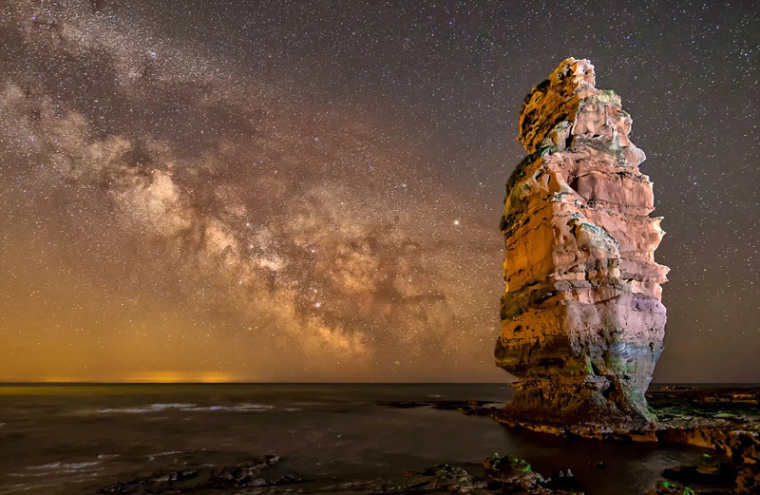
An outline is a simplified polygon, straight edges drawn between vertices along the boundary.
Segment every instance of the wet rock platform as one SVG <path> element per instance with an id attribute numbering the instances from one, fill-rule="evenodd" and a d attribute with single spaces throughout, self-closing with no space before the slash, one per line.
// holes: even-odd
<path id="1" fill-rule="evenodd" d="M 666 480 L 650 493 L 659 493 L 685 495 L 702 493 L 709 494 L 760 494 L 760 387 L 718 387 L 682 385 L 653 385 L 647 393 L 649 407 L 658 420 L 647 430 L 616 430 L 604 424 L 565 425 L 545 422 L 534 422 L 512 418 L 507 410 L 492 409 L 488 412 L 490 417 L 509 427 L 526 429 L 535 432 L 615 441 L 644 442 L 705 448 L 701 463 L 693 466 L 676 466 L 662 473 Z"/>

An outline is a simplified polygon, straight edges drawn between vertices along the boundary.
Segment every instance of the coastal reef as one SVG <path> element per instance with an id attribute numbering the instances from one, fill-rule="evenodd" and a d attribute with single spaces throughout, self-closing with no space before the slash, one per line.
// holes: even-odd
<path id="1" fill-rule="evenodd" d="M 309 479 L 295 473 L 275 475 L 269 473 L 280 460 L 279 456 L 270 455 L 250 463 L 233 466 L 213 467 L 206 466 L 186 468 L 181 471 L 163 472 L 118 483 L 97 490 L 98 495 L 136 495 L 179 494 L 207 495 L 233 493 L 240 495 L 278 495 L 298 493 L 309 494 L 360 495 L 384 494 L 388 495 L 445 494 L 495 495 L 499 494 L 540 495 L 583 495 L 585 491 L 570 469 L 560 471 L 549 476 L 534 471 L 529 463 L 520 457 L 494 452 L 480 464 L 461 465 L 439 464 L 419 472 L 409 471 L 402 474 L 373 479 L 342 480 L 328 477 Z"/>

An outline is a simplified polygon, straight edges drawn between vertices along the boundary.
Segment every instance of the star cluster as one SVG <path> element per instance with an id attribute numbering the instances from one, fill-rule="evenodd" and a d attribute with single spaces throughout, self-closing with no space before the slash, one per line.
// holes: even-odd
<path id="1" fill-rule="evenodd" d="M 0 352 L 1 380 L 258 380 L 439 381 L 507 379 L 492 363 L 492 346 L 497 333 L 503 250 L 499 227 L 505 179 L 524 154 L 514 139 L 521 97 L 567 56 L 590 58 L 597 68 L 597 85 L 616 89 L 634 120 L 634 140 L 649 156 L 642 169 L 653 178 L 658 212 L 668 233 L 656 256 L 673 270 L 663 298 L 669 309 L 668 338 L 658 377 L 664 380 L 760 379 L 754 351 L 760 344 L 760 245 L 757 130 L 760 9 L 747 4 L 643 2 L 630 5 L 508 3 L 248 2 L 122 2 L 60 1 L 0 3 L 0 329 L 6 342 Z"/>

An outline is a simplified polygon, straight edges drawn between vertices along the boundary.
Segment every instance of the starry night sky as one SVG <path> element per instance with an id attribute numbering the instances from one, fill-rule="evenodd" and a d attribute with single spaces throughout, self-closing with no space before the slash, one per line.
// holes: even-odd
<path id="1" fill-rule="evenodd" d="M 667 233 L 655 258 L 672 269 L 662 295 L 668 310 L 665 350 L 655 376 L 658 381 L 760 381 L 760 140 L 760 6 L 755 2 L 401 2 L 51 1 L 0 1 L 0 380 L 506 381 L 509 377 L 492 363 L 502 281 L 503 240 L 498 229 L 507 177 L 525 154 L 515 139 L 522 97 L 569 55 L 593 61 L 598 87 L 616 90 L 634 120 L 632 140 L 648 154 L 642 169 L 654 182 L 657 212 Z"/>

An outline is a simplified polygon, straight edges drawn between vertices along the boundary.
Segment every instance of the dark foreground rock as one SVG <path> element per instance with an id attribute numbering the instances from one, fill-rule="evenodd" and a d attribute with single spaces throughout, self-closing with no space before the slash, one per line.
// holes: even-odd
<path id="1" fill-rule="evenodd" d="M 98 495 L 131 495 L 154 494 L 209 493 L 250 488 L 257 488 L 288 485 L 304 482 L 302 477 L 294 473 L 273 473 L 271 468 L 280 462 L 280 457 L 275 455 L 267 455 L 253 460 L 248 463 L 225 467 L 209 466 L 183 469 L 178 471 L 162 472 L 149 476 L 136 478 L 128 481 L 116 483 L 98 490 Z"/>
<path id="2" fill-rule="evenodd" d="M 548 477 L 534 471 L 528 462 L 518 457 L 495 453 L 483 462 L 482 466 L 457 466 L 445 464 L 436 465 L 420 473 L 408 473 L 402 478 L 366 482 L 357 493 L 410 494 L 428 494 L 461 493 L 486 495 L 503 494 L 546 495 L 568 495 L 585 493 L 582 486 L 575 480 L 570 469 Z"/>
<path id="3" fill-rule="evenodd" d="M 576 481 L 569 468 L 552 476 L 545 476 L 532 470 L 531 465 L 521 458 L 494 453 L 480 465 L 458 465 L 440 464 L 419 472 L 408 472 L 400 475 L 368 480 L 305 479 L 294 473 L 272 476 L 269 472 L 280 459 L 274 455 L 261 458 L 249 464 L 224 467 L 211 467 L 161 473 L 111 485 L 97 490 L 99 495 L 204 494 L 234 493 L 239 495 L 300 493 L 351 494 L 394 494 L 398 495 L 455 493 L 479 495 L 511 494 L 532 495 L 579 495 L 585 493 L 582 486 Z"/>
<path id="4" fill-rule="evenodd" d="M 683 465 L 667 469 L 663 471 L 664 480 L 660 481 L 647 495 L 657 495 L 751 495 L 760 493 L 760 464 L 749 464 L 739 465 L 706 455 L 700 463 L 693 465 Z"/>

